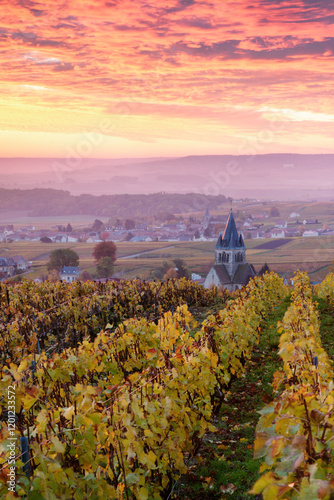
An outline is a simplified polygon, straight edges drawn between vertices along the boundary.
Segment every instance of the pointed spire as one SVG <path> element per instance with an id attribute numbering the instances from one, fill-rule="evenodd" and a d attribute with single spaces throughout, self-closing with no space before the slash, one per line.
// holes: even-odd
<path id="1" fill-rule="evenodd" d="M 222 235 L 220 234 L 218 238 L 218 240 L 215 248 L 218 249 L 222 247 Z"/>
<path id="2" fill-rule="evenodd" d="M 227 248 L 232 248 L 237 246 L 238 240 L 238 234 L 233 214 L 233 211 L 231 210 L 226 226 L 225 231 L 223 237 L 223 242 Z"/>
<path id="3" fill-rule="evenodd" d="M 216 248 L 227 248 L 231 249 L 236 248 L 244 248 L 244 243 L 241 233 L 239 237 L 236 226 L 232 209 L 231 210 L 225 229 L 224 234 L 219 236 L 217 243 Z"/>

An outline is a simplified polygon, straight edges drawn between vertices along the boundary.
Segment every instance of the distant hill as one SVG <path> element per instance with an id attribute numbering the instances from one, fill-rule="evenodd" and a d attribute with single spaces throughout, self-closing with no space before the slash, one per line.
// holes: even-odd
<path id="1" fill-rule="evenodd" d="M 172 214 L 189 213 L 200 211 L 204 212 L 206 208 L 216 209 L 229 200 L 224 196 L 207 196 L 193 193 L 187 194 L 181 194 L 159 193 L 147 195 L 107 195 L 97 196 L 86 194 L 75 196 L 66 191 L 51 189 L 40 189 L 23 190 L 17 189 L 9 190 L 0 188 L 1 211 L 16 211 L 21 210 L 28 211 L 29 216 L 78 215 L 91 215 L 109 217 L 128 217 L 155 216 L 160 212 Z"/>
<path id="2" fill-rule="evenodd" d="M 0 159 L 0 187 L 18 188 L 50 187 L 69 191 L 73 194 L 148 194 L 162 191 L 170 193 L 201 193 L 205 195 L 216 195 L 220 194 L 237 198 L 242 197 L 266 199 L 293 200 L 329 200 L 333 198 L 334 178 L 334 154 L 316 154 L 312 155 L 296 154 L 251 154 L 242 156 L 224 155 L 190 156 L 179 158 L 168 158 L 84 159 L 72 157 L 65 159 L 46 158 L 42 159 L 6 158 Z"/>

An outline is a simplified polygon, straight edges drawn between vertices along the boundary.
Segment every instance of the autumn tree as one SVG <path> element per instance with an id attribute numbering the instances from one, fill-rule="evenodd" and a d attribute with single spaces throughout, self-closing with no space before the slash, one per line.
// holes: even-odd
<path id="1" fill-rule="evenodd" d="M 98 262 L 97 267 L 97 276 L 100 278 L 106 278 L 110 277 L 113 273 L 114 269 L 114 262 L 112 258 L 107 256 L 106 257 L 102 257 Z"/>
<path id="2" fill-rule="evenodd" d="M 82 272 L 80 276 L 80 281 L 91 281 L 93 278 L 90 272 L 86 270 Z"/>
<path id="3" fill-rule="evenodd" d="M 189 278 L 191 273 L 190 272 L 188 268 L 187 268 L 183 259 L 177 258 L 178 259 L 174 259 L 173 262 L 175 265 L 175 270 L 177 274 L 177 278 Z"/>
<path id="4" fill-rule="evenodd" d="M 53 282 L 61 281 L 60 280 L 60 275 L 59 273 L 55 268 L 48 273 L 48 278 L 47 276 L 48 281 Z"/>
<path id="5" fill-rule="evenodd" d="M 170 266 L 167 261 L 163 262 L 161 266 L 159 266 L 152 271 L 151 274 L 151 278 L 154 279 L 162 280 L 170 268 L 172 266 Z"/>
<path id="6" fill-rule="evenodd" d="M 171 267 L 164 276 L 165 281 L 166 280 L 171 279 L 176 279 L 178 277 L 176 269 Z"/>
<path id="7" fill-rule="evenodd" d="M 77 253 L 69 248 L 63 249 L 57 249 L 51 252 L 47 266 L 48 272 L 54 269 L 59 272 L 65 266 L 70 266 L 77 267 L 79 264 L 79 257 Z"/>
<path id="8" fill-rule="evenodd" d="M 92 254 L 96 262 L 98 262 L 104 257 L 109 257 L 112 259 L 112 263 L 116 261 L 116 254 L 117 248 L 115 244 L 111 241 L 104 241 L 100 243 L 99 243 L 95 246 Z"/>
<path id="9" fill-rule="evenodd" d="M 266 262 L 261 268 L 258 274 L 260 276 L 264 275 L 266 272 L 270 272 L 270 268 Z"/>

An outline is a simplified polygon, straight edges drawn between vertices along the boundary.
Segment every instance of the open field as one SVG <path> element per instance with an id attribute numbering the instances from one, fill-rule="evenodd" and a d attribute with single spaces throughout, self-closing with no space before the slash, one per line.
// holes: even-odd
<path id="1" fill-rule="evenodd" d="M 121 276 L 125 278 L 148 278 L 152 270 L 160 266 L 166 261 L 172 263 L 173 259 L 182 258 L 191 271 L 205 276 L 214 261 L 214 253 L 215 241 L 207 242 L 146 242 L 136 243 L 122 242 L 117 244 L 117 259 L 115 267 L 115 273 L 122 273 Z M 327 273 L 330 265 L 334 259 L 334 236 L 328 237 L 300 238 L 286 239 L 287 243 L 272 249 L 256 248 L 265 243 L 275 240 L 246 240 L 247 258 L 258 271 L 265 262 L 274 270 L 279 273 L 292 275 L 294 271 L 298 269 L 305 270 L 312 274 L 312 280 L 317 281 L 323 278 Z M 56 248 L 70 248 L 78 253 L 81 267 L 92 272 L 96 269 L 92 255 L 94 244 L 80 243 L 71 243 L 55 245 L 36 242 L 13 242 L 11 243 L 0 244 L 0 256 L 7 256 L 22 255 L 33 263 L 32 267 L 33 271 L 29 276 L 35 278 L 42 274 L 46 274 L 46 264 L 49 259 L 49 253 Z"/>
<path id="2" fill-rule="evenodd" d="M 32 225 L 38 230 L 53 227 L 51 226 L 62 225 L 66 226 L 70 222 L 73 228 L 76 229 L 82 227 L 91 226 L 97 218 L 105 223 L 110 219 L 108 217 L 89 215 L 76 215 L 54 216 L 38 216 L 28 217 L 28 211 L 20 211 L 4 212 L 0 210 L 0 224 L 11 224 L 15 225 L 15 228 L 21 228 Z"/>

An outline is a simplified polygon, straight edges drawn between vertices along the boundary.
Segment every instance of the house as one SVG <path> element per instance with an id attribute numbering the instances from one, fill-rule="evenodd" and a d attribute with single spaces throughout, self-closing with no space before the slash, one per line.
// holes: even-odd
<path id="1" fill-rule="evenodd" d="M 300 217 L 300 214 L 296 213 L 297 212 L 293 212 L 291 213 L 290 213 L 289 217 L 292 218 L 296 218 Z"/>
<path id="2" fill-rule="evenodd" d="M 199 274 L 193 273 L 191 275 L 191 280 L 193 281 L 197 281 L 202 279 L 202 278 Z"/>
<path id="3" fill-rule="evenodd" d="M 304 219 L 303 221 L 303 225 L 312 224 L 319 224 L 319 223 L 318 219 Z"/>
<path id="4" fill-rule="evenodd" d="M 270 232 L 270 238 L 285 238 L 285 233 L 284 229 L 272 229 Z"/>
<path id="5" fill-rule="evenodd" d="M 195 238 L 193 238 L 193 234 L 189 233 L 180 233 L 178 236 L 178 240 L 181 241 L 191 241 Z"/>
<path id="6" fill-rule="evenodd" d="M 285 237 L 295 237 L 299 236 L 299 229 L 290 229 L 285 231 Z"/>
<path id="7" fill-rule="evenodd" d="M 281 220 L 275 222 L 275 227 L 278 228 L 287 228 L 287 221 Z"/>
<path id="8" fill-rule="evenodd" d="M 317 236 L 319 235 L 318 231 L 317 231 L 308 230 L 304 231 L 302 236 L 305 237 L 310 237 Z"/>
<path id="9" fill-rule="evenodd" d="M 80 237 L 73 235 L 75 234 L 70 234 L 72 235 L 68 235 L 67 240 L 70 243 L 74 242 L 78 242 L 79 238 Z"/>
<path id="10" fill-rule="evenodd" d="M 15 263 L 12 258 L 0 257 L 0 272 L 2 272 L 9 276 L 13 275 L 15 270 Z"/>
<path id="11" fill-rule="evenodd" d="M 91 236 L 86 240 L 86 243 L 99 243 L 103 241 L 98 237 L 92 236 Z"/>
<path id="12" fill-rule="evenodd" d="M 257 275 L 252 265 L 246 262 L 246 249 L 242 235 L 238 234 L 232 210 L 231 211 L 225 229 L 224 234 L 219 236 L 215 249 L 215 263 L 211 268 L 204 282 L 204 287 L 209 288 L 213 285 L 218 287 L 221 286 L 231 291 L 242 288 L 250 279 Z"/>
<path id="13" fill-rule="evenodd" d="M 152 238 L 148 237 L 143 235 L 144 236 L 137 235 L 130 239 L 129 241 L 134 243 L 137 242 L 148 242 L 152 241 Z"/>
<path id="14" fill-rule="evenodd" d="M 249 228 L 249 227 L 253 227 L 253 222 L 252 220 L 248 218 L 248 219 L 245 220 L 243 224 L 243 226 Z"/>
<path id="15" fill-rule="evenodd" d="M 53 241 L 56 243 L 66 243 L 68 240 L 68 236 L 63 234 L 58 235 L 54 236 Z"/>
<path id="16" fill-rule="evenodd" d="M 81 272 L 81 268 L 77 267 L 64 266 L 60 272 L 60 276 L 61 280 L 67 282 L 67 283 L 71 283 L 78 280 Z"/>
<path id="17" fill-rule="evenodd" d="M 263 220 L 269 217 L 268 216 L 268 215 L 264 213 L 257 213 L 259 214 L 254 214 L 252 215 L 253 219 L 258 220 Z"/>
<path id="18" fill-rule="evenodd" d="M 264 237 L 264 232 L 256 229 L 250 229 L 245 232 L 246 236 L 251 238 L 252 239 L 263 239 Z"/>
<path id="19" fill-rule="evenodd" d="M 25 270 L 29 267 L 28 262 L 24 257 L 17 255 L 12 258 L 15 264 L 17 270 Z"/>
<path id="20" fill-rule="evenodd" d="M 204 285 L 205 279 L 200 276 L 200 275 L 193 273 L 192 272 L 191 280 L 197 283 L 197 284 Z"/>

